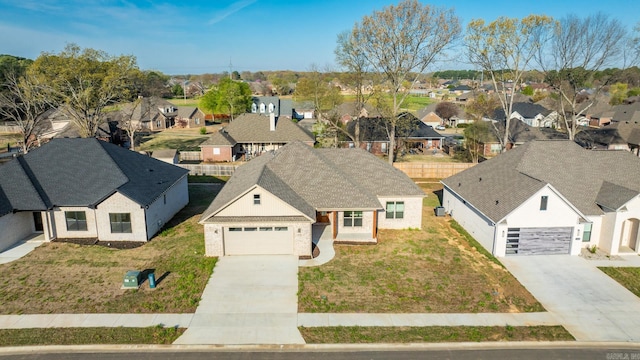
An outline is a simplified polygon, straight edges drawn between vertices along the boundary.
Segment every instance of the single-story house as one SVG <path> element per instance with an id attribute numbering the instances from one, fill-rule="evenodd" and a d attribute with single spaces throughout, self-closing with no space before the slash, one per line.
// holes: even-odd
<path id="1" fill-rule="evenodd" d="M 621 151 L 593 151 L 584 149 L 570 140 L 548 140 L 544 141 L 532 141 L 443 180 L 444 187 L 442 201 L 445 211 L 473 236 L 482 246 L 496 256 L 547 254 L 565 254 L 578 255 L 582 248 L 595 246 L 613 255 L 639 253 L 640 197 L 640 159 L 629 152 Z"/>
<path id="2" fill-rule="evenodd" d="M 186 128 L 196 128 L 200 127 L 205 126 L 205 121 L 206 115 L 203 111 L 196 107 L 182 106 L 177 106 L 177 114 L 175 118 L 175 122 L 176 126 Z"/>
<path id="3" fill-rule="evenodd" d="M 267 153 L 239 167 L 201 217 L 200 222 L 205 228 L 205 246 L 207 256 L 274 254 L 292 254 L 302 258 L 311 258 L 314 226 L 329 231 L 335 242 L 360 244 L 377 243 L 377 229 L 421 228 L 423 191 L 403 173 L 371 154 L 359 149 L 315 149 L 300 142 L 292 142 L 272 152 Z"/>
<path id="4" fill-rule="evenodd" d="M 558 113 L 547 109 L 539 104 L 527 102 L 514 102 L 510 119 L 517 119 L 532 127 L 542 127 L 547 128 L 558 127 Z M 499 108 L 494 112 L 494 119 L 498 121 L 504 121 L 506 118 L 504 110 L 505 109 Z"/>
<path id="5" fill-rule="evenodd" d="M 434 127 L 440 125 L 445 125 L 444 119 L 443 119 L 438 115 L 436 114 L 435 109 L 438 103 L 434 103 L 427 106 L 423 108 L 418 110 L 415 116 L 425 124 Z"/>
<path id="6" fill-rule="evenodd" d="M 314 136 L 288 118 L 278 118 L 273 112 L 268 115 L 252 114 L 246 113 L 239 116 L 227 126 L 212 135 L 200 145 L 203 162 L 227 162 L 239 160 L 248 160 L 267 151 L 274 150 L 292 141 L 300 141 L 312 146 L 315 142 Z"/>
<path id="7" fill-rule="evenodd" d="M 96 139 L 54 139 L 42 146 L 1 166 L 0 168 L 0 250 L 5 249 L 34 233 L 43 233 L 46 241 L 68 238 L 89 238 L 104 241 L 147 241 L 182 208 L 188 203 L 187 170 L 180 168 Z"/>

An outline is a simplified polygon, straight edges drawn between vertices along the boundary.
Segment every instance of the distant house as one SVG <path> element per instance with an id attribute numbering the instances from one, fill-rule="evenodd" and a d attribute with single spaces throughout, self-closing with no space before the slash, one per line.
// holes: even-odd
<path id="1" fill-rule="evenodd" d="M 155 234 L 181 209 L 188 203 L 187 170 L 180 168 L 96 139 L 53 139 L 48 143 L 0 167 L 0 251 L 34 233 L 43 233 L 45 240 L 72 238 L 85 238 L 103 241 L 147 241 Z"/>
<path id="2" fill-rule="evenodd" d="M 205 121 L 206 115 L 203 111 L 196 107 L 178 106 L 175 121 L 176 126 L 186 128 L 196 128 L 200 127 L 205 126 Z"/>
<path id="3" fill-rule="evenodd" d="M 370 118 L 379 118 L 382 116 L 379 111 L 372 106 L 368 104 L 363 104 L 362 108 L 359 110 L 356 102 L 345 102 L 336 107 L 333 111 L 339 118 L 342 123 L 345 124 L 355 119 Z"/>
<path id="4" fill-rule="evenodd" d="M 596 246 L 612 255 L 640 253 L 640 179 L 637 175 L 640 171 L 640 159 L 626 152 L 616 151 L 589 151 L 568 140 L 555 141 L 532 141 L 448 178 L 442 181 L 444 185 L 442 204 L 449 215 L 454 219 L 489 252 L 498 257 L 544 254 L 565 254 L 578 255 L 583 248 Z"/>
<path id="5" fill-rule="evenodd" d="M 163 98 L 153 96 L 141 98 L 139 103 L 135 102 L 128 103 L 123 105 L 121 110 L 109 114 L 109 117 L 116 122 L 122 119 L 127 120 L 130 118 L 137 128 L 144 131 L 161 131 L 175 126 L 178 113 L 178 107 Z"/>
<path id="6" fill-rule="evenodd" d="M 542 128 L 532 127 L 517 119 L 512 119 L 510 123 L 509 141 L 506 145 L 507 149 L 511 149 L 533 140 L 549 140 L 566 139 L 567 135 L 550 128 Z M 476 152 L 480 157 L 485 159 L 493 157 L 501 153 L 503 149 L 500 139 L 492 125 L 489 125 L 490 129 L 489 133 L 479 134 L 476 136 L 470 135 L 466 137 L 466 146 Z M 495 123 L 499 133 L 503 134 L 505 124 Z"/>
<path id="7" fill-rule="evenodd" d="M 440 125 L 445 125 L 444 121 L 441 117 L 436 114 L 435 109 L 438 103 L 434 103 L 427 106 L 417 111 L 416 117 L 426 125 L 434 127 Z"/>
<path id="8" fill-rule="evenodd" d="M 513 102 L 512 112 L 509 119 L 517 119 L 532 127 L 546 127 L 544 128 L 558 127 L 558 113 L 554 111 L 551 111 L 538 104 L 527 102 Z M 495 111 L 493 119 L 500 121 L 504 121 L 506 118 L 504 109 L 500 108 Z"/>
<path id="9" fill-rule="evenodd" d="M 204 225 L 206 256 L 264 255 L 268 254 L 293 255 L 303 258 L 311 258 L 313 243 L 318 241 L 320 234 L 326 232 L 333 241 L 351 244 L 377 244 L 377 229 L 421 228 L 424 192 L 403 173 L 372 155 L 357 149 L 315 149 L 300 142 L 292 142 L 272 152 L 267 153 L 239 167 L 210 205 L 201 216 L 200 223 Z"/>
<path id="10" fill-rule="evenodd" d="M 251 113 L 257 114 L 268 115 L 273 113 L 278 118 L 284 118 L 293 119 L 293 102 L 289 99 L 282 99 L 277 96 L 252 96 Z"/>
<path id="11" fill-rule="evenodd" d="M 248 160 L 265 152 L 276 149 L 293 141 L 300 141 L 312 147 L 315 142 L 314 136 L 300 127 L 289 118 L 277 118 L 273 112 L 269 116 L 247 113 L 239 116 L 227 126 L 215 133 L 207 140 L 200 145 L 203 162 L 224 162 L 240 160 Z"/>

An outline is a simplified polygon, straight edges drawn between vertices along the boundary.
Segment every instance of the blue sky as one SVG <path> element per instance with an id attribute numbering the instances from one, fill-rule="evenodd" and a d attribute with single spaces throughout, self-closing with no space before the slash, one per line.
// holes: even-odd
<path id="1" fill-rule="evenodd" d="M 117 0 L 0 0 L 1 15 L 0 20 L 0 52 L 35 59 L 42 51 L 58 53 L 68 43 L 103 50 L 113 55 L 135 55 L 142 70 L 158 70 L 168 74 L 201 74 L 228 70 L 230 61 L 234 70 L 242 71 L 273 70 L 307 70 L 312 63 L 322 67 L 333 65 L 337 34 L 350 28 L 365 15 L 397 2 L 392 0 L 243 0 L 175 1 L 169 2 L 150 0 L 137 1 Z M 532 13 L 561 17 L 570 13 L 585 16 L 601 11 L 619 19 L 630 29 L 640 20 L 640 7 L 637 0 L 548 0 L 524 1 L 502 0 L 461 0 L 457 1 L 433 0 L 428 3 L 437 6 L 453 7 L 465 26 L 470 19 L 481 18 L 490 21 L 499 16 L 522 17 Z M 436 64 L 431 70 L 471 68 L 458 61 L 464 57 L 454 52 L 450 54 L 450 62 Z"/>

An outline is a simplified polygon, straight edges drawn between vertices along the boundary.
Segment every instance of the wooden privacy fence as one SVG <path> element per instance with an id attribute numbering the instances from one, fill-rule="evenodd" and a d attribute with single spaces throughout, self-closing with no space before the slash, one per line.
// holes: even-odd
<path id="1" fill-rule="evenodd" d="M 402 171 L 411 178 L 433 178 L 442 179 L 454 175 L 475 165 L 472 163 L 432 163 L 410 162 L 396 162 L 393 166 Z"/>
<path id="2" fill-rule="evenodd" d="M 236 168 L 240 165 L 232 165 L 200 164 L 178 164 L 178 166 L 188 170 L 190 175 L 198 175 L 221 176 L 232 176 Z"/>
<path id="3" fill-rule="evenodd" d="M 1 125 L 0 128 L 0 133 L 19 133 L 21 132 L 21 128 L 19 126 L 15 125 Z"/>
<path id="4" fill-rule="evenodd" d="M 180 151 L 180 161 L 201 161 L 201 152 L 199 151 Z"/>

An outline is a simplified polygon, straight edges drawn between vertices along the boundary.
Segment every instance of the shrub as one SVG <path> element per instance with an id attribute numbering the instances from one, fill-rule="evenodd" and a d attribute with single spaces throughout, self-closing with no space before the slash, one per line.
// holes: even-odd
<path id="1" fill-rule="evenodd" d="M 199 131 L 201 135 L 205 135 L 207 132 L 206 126 L 205 128 L 204 126 L 200 128 Z"/>

